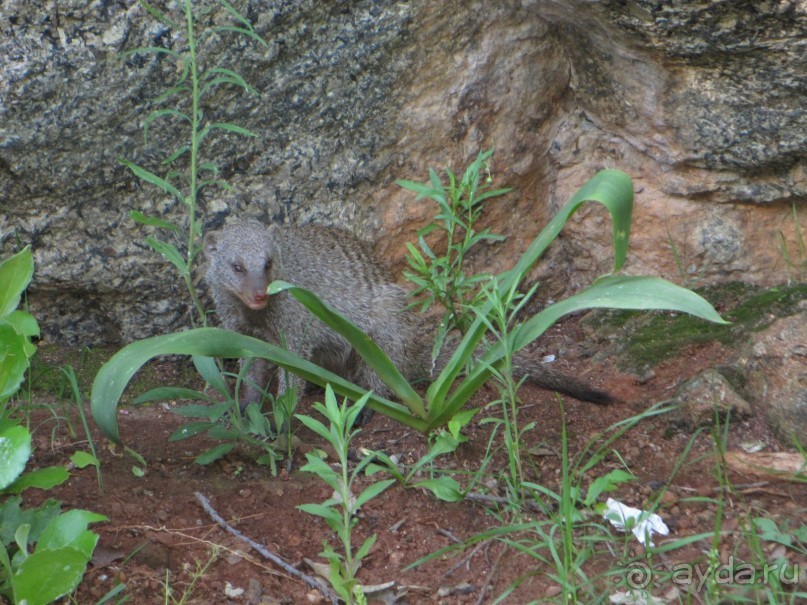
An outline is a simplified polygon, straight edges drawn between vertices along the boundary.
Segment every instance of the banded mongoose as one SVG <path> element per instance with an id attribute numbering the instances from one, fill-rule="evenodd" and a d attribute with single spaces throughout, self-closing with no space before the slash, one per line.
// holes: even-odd
<path id="1" fill-rule="evenodd" d="M 286 291 L 270 297 L 266 292 L 269 282 L 281 279 L 314 292 L 325 302 L 363 329 L 385 352 L 407 378 L 413 381 L 428 376 L 430 345 L 415 343 L 415 320 L 407 309 L 407 293 L 380 264 L 369 245 L 343 229 L 311 225 L 305 226 L 265 225 L 259 222 L 240 220 L 205 235 L 204 248 L 208 263 L 206 276 L 221 323 L 228 329 L 259 338 L 274 344 L 283 343 L 291 351 L 383 396 L 391 395 L 387 387 L 344 339 L 321 322 Z M 613 401 L 610 395 L 548 368 L 544 364 L 518 353 L 514 365 L 518 373 L 528 375 L 531 381 L 541 387 L 566 394 L 581 400 L 603 404 Z M 269 363 L 256 358 L 249 374 L 245 404 L 262 399 L 260 389 L 266 387 L 271 376 Z M 286 391 L 284 372 L 279 372 L 278 395 Z"/>

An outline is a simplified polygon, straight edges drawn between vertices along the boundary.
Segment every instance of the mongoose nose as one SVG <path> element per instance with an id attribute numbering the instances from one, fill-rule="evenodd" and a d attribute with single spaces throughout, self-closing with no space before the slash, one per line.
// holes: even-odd
<path id="1" fill-rule="evenodd" d="M 264 293 L 254 293 L 250 302 L 248 306 L 253 309 L 261 309 L 265 307 L 267 303 L 269 298 L 268 294 Z"/>

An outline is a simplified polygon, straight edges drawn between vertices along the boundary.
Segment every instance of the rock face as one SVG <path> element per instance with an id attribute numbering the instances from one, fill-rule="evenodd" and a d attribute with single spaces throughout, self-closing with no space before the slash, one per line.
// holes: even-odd
<path id="1" fill-rule="evenodd" d="M 766 415 L 768 422 L 785 445 L 803 441 L 807 422 L 807 343 L 807 309 L 799 314 L 779 319 L 762 332 L 755 334 L 750 352 L 743 360 L 743 366 L 749 377 L 748 389 L 758 409 Z"/>
<path id="2" fill-rule="evenodd" d="M 673 400 L 678 407 L 676 414 L 676 422 L 685 429 L 691 431 L 698 427 L 704 427 L 713 426 L 715 422 L 715 414 L 719 416 L 722 422 L 729 420 L 734 421 L 746 418 L 751 415 L 751 406 L 735 389 L 729 380 L 718 369 L 710 368 L 701 372 L 696 376 L 679 387 Z"/>
<path id="3" fill-rule="evenodd" d="M 795 276 L 780 248 L 799 263 L 794 207 L 803 213 L 807 189 L 806 35 L 807 5 L 795 0 L 749 3 L 551 0 L 490 1 L 233 1 L 269 45 L 223 32 L 210 35 L 200 46 L 201 65 L 234 68 L 258 91 L 254 97 L 233 88 L 216 89 L 202 104 L 208 120 L 229 121 L 258 133 L 256 140 L 219 132 L 206 141 L 203 158 L 214 163 L 234 190 L 205 189 L 199 210 L 206 228 L 219 226 L 227 215 L 240 214 L 279 222 L 341 224 L 378 241 L 378 252 L 400 269 L 405 244 L 435 211 L 393 183 L 398 178 L 425 180 L 429 166 L 462 170 L 480 150 L 497 147 L 491 171 L 497 184 L 514 186 L 515 192 L 489 206 L 485 220 L 508 241 L 480 251 L 473 261 L 491 271 L 510 266 L 557 208 L 600 167 L 620 168 L 632 176 L 638 189 L 629 271 L 685 280 L 743 279 L 767 285 Z M 176 106 L 151 102 L 175 82 L 181 72 L 168 55 L 137 54 L 121 57 L 121 52 L 148 45 L 184 52 L 184 29 L 160 22 L 134 1 L 101 2 L 4 0 L 0 16 L 0 256 L 31 242 L 38 267 L 28 300 L 48 339 L 87 345 L 123 342 L 187 325 L 185 297 L 173 268 L 143 242 L 153 231 L 135 224 L 127 214 L 133 209 L 182 223 L 184 205 L 134 177 L 117 159 L 126 158 L 164 175 L 160 161 L 185 141 L 182 121 L 166 118 L 152 122 L 146 142 L 141 127 L 152 109 Z M 590 207 L 578 214 L 536 271 L 547 297 L 580 287 L 610 267 L 609 222 L 599 208 Z M 204 18 L 206 25 L 233 25 L 233 18 L 221 7 Z M 154 2 L 179 23 L 181 2 Z"/>

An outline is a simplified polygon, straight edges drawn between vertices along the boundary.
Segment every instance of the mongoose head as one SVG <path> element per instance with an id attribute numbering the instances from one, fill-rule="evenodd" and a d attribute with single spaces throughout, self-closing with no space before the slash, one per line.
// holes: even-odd
<path id="1" fill-rule="evenodd" d="M 267 306 L 269 297 L 266 291 L 271 280 L 277 259 L 277 252 L 275 228 L 266 226 L 255 221 L 240 221 L 229 225 L 218 231 L 208 232 L 204 238 L 204 250 L 208 259 L 207 282 L 213 290 L 225 291 L 235 296 L 249 308 L 253 310 L 260 310 Z"/>

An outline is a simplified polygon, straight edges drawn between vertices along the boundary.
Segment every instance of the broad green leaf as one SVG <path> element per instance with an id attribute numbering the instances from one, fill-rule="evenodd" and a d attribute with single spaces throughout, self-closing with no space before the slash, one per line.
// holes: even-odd
<path id="1" fill-rule="evenodd" d="M 16 310 L 19 305 L 22 294 L 30 282 L 33 275 L 34 267 L 33 258 L 30 249 L 27 245 L 24 249 L 0 263 L 0 301 L 0 318 L 4 318 Z"/>
<path id="2" fill-rule="evenodd" d="M 690 290 L 681 287 L 661 278 L 651 277 L 618 275 L 601 278 L 588 288 L 566 299 L 557 302 L 541 311 L 522 325 L 514 339 L 516 350 L 520 349 L 534 341 L 562 316 L 582 309 L 605 308 L 640 310 L 660 310 L 684 312 L 711 322 L 722 324 L 728 324 L 705 299 Z"/>
<path id="3" fill-rule="evenodd" d="M 29 355 L 32 354 L 30 341 L 23 335 L 19 333 L 8 321 L 0 319 L 0 404 L 18 391 L 29 365 Z"/>
<path id="4" fill-rule="evenodd" d="M 414 486 L 424 488 L 430 490 L 438 499 L 450 502 L 457 502 L 464 499 L 461 487 L 458 482 L 451 477 L 444 476 L 439 478 L 423 480 L 415 483 Z"/>
<path id="5" fill-rule="evenodd" d="M 48 499 L 40 506 L 36 508 L 25 507 L 21 508 L 21 497 L 17 495 L 6 496 L 0 505 L 0 545 L 8 545 L 13 541 L 16 528 L 25 524 L 30 525 L 29 540 L 35 542 L 44 529 L 52 519 L 60 514 L 60 503 L 52 499 Z"/>
<path id="6" fill-rule="evenodd" d="M 12 312 L 3 319 L 9 324 L 20 334 L 28 338 L 35 337 L 39 337 L 40 333 L 38 322 L 32 315 L 25 311 L 16 310 Z M 34 351 L 36 347 L 32 345 Z"/>
<path id="7" fill-rule="evenodd" d="M 16 529 L 14 533 L 14 540 L 19 550 L 12 561 L 15 565 L 17 562 L 22 561 L 29 556 L 29 551 L 28 547 L 29 541 L 29 536 L 31 528 L 31 524 L 21 524 Z"/>
<path id="8" fill-rule="evenodd" d="M 324 323 L 346 338 L 356 351 L 390 389 L 400 399 L 415 413 L 423 419 L 427 414 L 420 397 L 381 348 L 352 322 L 339 314 L 322 301 L 311 291 L 278 280 L 269 285 L 268 292 L 273 295 L 286 290 Z"/>
<path id="9" fill-rule="evenodd" d="M 31 436 L 28 430 L 22 426 L 13 426 L 0 433 L 0 458 L 3 462 L 0 466 L 0 490 L 4 489 L 15 481 L 23 471 L 31 454 Z"/>
<path id="10" fill-rule="evenodd" d="M 207 465 L 221 458 L 234 449 L 236 445 L 235 443 L 225 443 L 214 447 L 201 454 L 194 459 L 195 463 L 202 465 Z"/>
<path id="11" fill-rule="evenodd" d="M 507 273 L 507 279 L 502 280 L 499 290 L 506 292 L 514 283 L 519 283 L 557 236 L 570 217 L 587 201 L 599 202 L 606 206 L 612 216 L 615 254 L 614 259 L 614 272 L 621 269 L 627 255 L 633 205 L 633 185 L 631 179 L 621 171 L 608 169 L 599 172 L 581 187 L 568 202 L 538 235 L 513 269 Z"/>
<path id="12" fill-rule="evenodd" d="M 602 170 L 580 188 L 570 200 L 536 237 L 513 269 L 502 274 L 498 281 L 499 291 L 503 295 L 520 283 L 550 244 L 554 241 L 569 218 L 587 201 L 596 201 L 606 206 L 611 214 L 614 227 L 614 241 L 615 251 L 614 270 L 620 269 L 626 258 L 633 203 L 633 183 L 627 175 L 617 170 Z M 430 406 L 439 408 L 430 410 L 431 414 L 438 416 L 441 422 L 445 422 L 465 403 L 455 392 L 452 396 L 452 405 L 445 404 L 449 392 L 487 330 L 482 317 L 488 316 L 493 302 L 489 302 L 480 309 L 479 315 L 466 334 L 442 372 L 429 388 L 427 396 Z M 464 383 L 467 389 L 462 394 L 467 399 L 487 378 L 488 374 L 480 375 L 476 381 Z"/>
<path id="13" fill-rule="evenodd" d="M 100 467 L 100 461 L 95 456 L 88 452 L 80 450 L 75 452 L 70 458 L 71 462 L 78 468 L 82 469 L 91 466 Z"/>
<path id="14" fill-rule="evenodd" d="M 97 535 L 87 530 L 89 524 L 109 520 L 103 515 L 80 509 L 74 509 L 66 512 L 53 519 L 40 535 L 36 548 L 36 552 L 43 550 L 57 550 L 67 546 L 81 551 L 89 560 L 94 549 L 98 539 Z"/>
<path id="15" fill-rule="evenodd" d="M 518 351 L 538 338 L 562 316 L 579 310 L 597 308 L 614 308 L 640 310 L 661 310 L 685 312 L 712 322 L 726 324 L 710 304 L 697 294 L 660 278 L 620 275 L 601 278 L 595 284 L 579 293 L 545 308 L 516 329 L 513 334 L 514 351 Z M 482 360 L 453 393 L 440 412 L 433 415 L 432 428 L 443 426 L 489 378 L 492 365 L 503 357 L 502 343 L 498 343 L 488 350 Z M 482 320 L 478 318 L 471 330 L 477 329 Z"/>
<path id="16" fill-rule="evenodd" d="M 116 442 L 121 443 L 116 416 L 117 406 L 124 389 L 135 372 L 154 357 L 162 355 L 199 355 L 228 358 L 260 357 L 268 360 L 281 368 L 292 371 L 305 380 L 323 386 L 330 383 L 336 393 L 357 400 L 365 394 L 364 390 L 337 375 L 270 343 L 219 328 L 198 328 L 179 333 L 157 336 L 132 343 L 119 351 L 99 370 L 92 387 L 91 408 L 94 419 L 106 436 Z M 425 427 L 425 422 L 413 416 L 406 407 L 377 395 L 372 395 L 367 405 L 399 422 L 418 430 Z"/>
<path id="17" fill-rule="evenodd" d="M 38 551 L 28 557 L 20 566 L 11 578 L 15 599 L 20 603 L 24 602 L 28 605 L 46 605 L 71 592 L 78 586 L 84 574 L 89 558 L 80 550 L 72 548 L 63 548 L 56 550 L 48 550 Z"/>
<path id="18" fill-rule="evenodd" d="M 238 440 L 242 435 L 241 430 L 224 425 L 217 423 L 208 431 L 208 436 L 215 439 L 226 441 L 231 441 Z"/>
<path id="19" fill-rule="evenodd" d="M 10 485 L 7 486 L 3 491 L 10 493 L 20 493 L 24 490 L 30 488 L 36 488 L 45 490 L 49 489 L 66 481 L 69 477 L 69 472 L 63 467 L 55 466 L 32 470 L 22 475 Z"/>
<path id="20" fill-rule="evenodd" d="M 628 482 L 635 479 L 634 475 L 622 469 L 615 469 L 603 476 L 598 477 L 592 482 L 587 491 L 584 506 L 592 506 L 603 492 L 609 492 L 615 490 L 619 484 Z"/>

